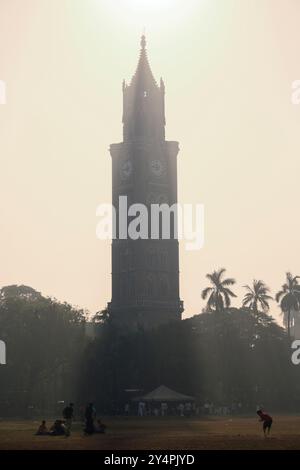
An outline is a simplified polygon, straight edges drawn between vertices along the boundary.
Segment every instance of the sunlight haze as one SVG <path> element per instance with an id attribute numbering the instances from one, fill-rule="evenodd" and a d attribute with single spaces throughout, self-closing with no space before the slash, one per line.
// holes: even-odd
<path id="1" fill-rule="evenodd" d="M 171 1 L 45 0 L 0 0 L 0 79 L 6 82 L 7 104 L 0 106 L 0 208 L 1 220 L 0 243 L 0 287 L 11 284 L 26 284 L 45 294 L 95 312 L 105 307 L 111 296 L 111 276 L 110 243 L 96 239 L 96 207 L 111 200 L 111 159 L 108 151 L 110 144 L 122 141 L 122 80 L 130 81 L 138 62 L 141 33 L 146 32 L 149 61 L 156 81 L 163 77 L 166 88 L 166 137 L 179 142 L 178 173 L 179 202 L 205 204 L 205 245 L 201 251 L 187 252 L 182 242 L 180 254 L 180 296 L 185 304 L 184 317 L 200 313 L 205 304 L 200 292 L 208 283 L 205 274 L 224 266 L 229 276 L 237 279 L 235 305 L 240 305 L 244 292 L 243 286 L 261 278 L 275 294 L 284 282 L 286 270 L 299 275 L 299 202 L 294 190 L 299 186 L 300 106 L 291 105 L 292 82 L 300 78 L 300 2 L 293 0 L 254 0 L 250 2 L 230 0 Z M 272 302 L 271 313 L 279 319 L 279 308 Z"/>

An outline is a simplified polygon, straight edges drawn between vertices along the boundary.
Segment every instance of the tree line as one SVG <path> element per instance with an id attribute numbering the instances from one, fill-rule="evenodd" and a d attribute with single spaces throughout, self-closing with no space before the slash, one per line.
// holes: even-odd
<path id="1" fill-rule="evenodd" d="M 230 301 L 237 296 L 234 292 L 235 280 L 226 276 L 225 268 L 206 275 L 210 283 L 200 294 L 207 304 L 202 313 L 191 318 L 146 331 L 141 329 L 134 331 L 120 329 L 106 310 L 98 312 L 93 319 L 95 338 L 89 338 L 86 333 L 87 315 L 85 311 L 42 295 L 31 287 L 23 286 L 8 286 L 0 290 L 0 326 L 1 340 L 5 341 L 7 349 L 7 364 L 0 367 L 0 416 L 57 415 L 64 402 L 75 401 L 77 408 L 92 400 L 103 414 L 121 412 L 125 403 L 132 398 L 130 389 L 145 393 L 163 384 L 178 391 L 195 397 L 198 403 L 210 401 L 220 405 L 229 405 L 234 402 L 241 402 L 245 409 L 251 409 L 257 404 L 283 409 L 300 410 L 300 369 L 291 363 L 290 325 L 294 315 L 299 311 L 300 294 L 299 277 L 287 273 L 285 282 L 275 297 L 281 308 L 287 328 L 287 332 L 275 322 L 270 313 L 271 292 L 263 281 L 253 281 L 253 285 L 245 287 L 245 294 L 240 308 L 233 308 Z"/>
<path id="2" fill-rule="evenodd" d="M 237 283 L 234 278 L 224 278 L 226 270 L 223 268 L 205 276 L 209 279 L 211 285 L 202 291 L 202 299 L 207 300 L 207 311 L 221 312 L 227 309 L 231 306 L 231 299 L 237 297 L 230 287 Z M 275 299 L 280 306 L 284 319 L 284 323 L 287 327 L 288 337 L 291 338 L 291 323 L 293 319 L 292 315 L 297 314 L 300 310 L 300 293 L 299 276 L 294 276 L 289 272 L 287 272 L 285 281 L 280 291 L 276 292 Z M 269 295 L 270 291 L 269 287 L 261 280 L 254 280 L 252 286 L 245 285 L 246 292 L 242 302 L 242 307 L 249 307 L 257 315 L 260 309 L 264 312 L 268 312 L 270 308 L 270 302 L 274 298 Z"/>
<path id="3" fill-rule="evenodd" d="M 44 415 L 51 412 L 62 406 L 63 400 L 71 400 L 77 392 L 79 384 L 78 368 L 87 343 L 85 332 L 85 312 L 66 303 L 59 302 L 55 299 L 45 297 L 31 287 L 25 286 L 8 286 L 0 289 L 0 326 L 1 340 L 5 341 L 7 354 L 6 365 L 0 367 L 0 416 L 20 416 L 24 417 L 34 414 Z"/>
<path id="4" fill-rule="evenodd" d="M 101 318 L 97 338 L 87 346 L 82 372 L 82 396 L 92 396 L 102 413 L 120 413 L 124 408 L 124 404 L 132 398 L 132 390 L 141 395 L 152 390 L 160 385 L 165 385 L 175 390 L 195 397 L 197 402 L 201 407 L 206 402 L 211 402 L 218 406 L 230 406 L 241 402 L 243 413 L 252 410 L 258 405 L 279 410 L 300 410 L 300 378 L 299 369 L 292 364 L 290 342 L 284 329 L 275 322 L 270 315 L 260 311 L 256 313 L 248 307 L 235 308 L 225 307 L 222 314 L 212 310 L 182 321 L 160 326 L 151 331 L 140 330 L 133 332 L 126 332 L 117 328 L 109 317 Z"/>

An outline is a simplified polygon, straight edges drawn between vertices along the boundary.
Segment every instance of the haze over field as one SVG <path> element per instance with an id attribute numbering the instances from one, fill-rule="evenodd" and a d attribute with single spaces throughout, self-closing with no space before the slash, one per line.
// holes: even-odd
<path id="1" fill-rule="evenodd" d="M 111 161 L 108 151 L 109 144 L 122 140 L 122 79 L 130 80 L 136 68 L 141 31 L 146 28 L 150 63 L 157 81 L 162 75 L 166 85 L 167 139 L 180 141 L 179 170 L 179 201 L 183 203 L 203 203 L 205 207 L 205 246 L 200 252 L 186 252 L 182 246 L 180 257 L 181 297 L 185 303 L 185 316 L 199 313 L 204 305 L 200 293 L 207 283 L 205 274 L 223 265 L 238 282 L 235 292 L 240 296 L 233 304 L 239 305 L 244 292 L 241 286 L 251 283 L 253 278 L 263 279 L 275 293 L 283 283 L 286 270 L 299 274 L 298 256 L 300 223 L 296 189 L 299 184 L 299 144 L 300 106 L 291 105 L 291 88 L 293 80 L 300 79 L 300 3 L 296 0 L 255 0 L 251 1 L 213 0 L 163 2 L 161 9 L 158 2 L 86 0 L 0 0 L 0 77 L 7 85 L 7 105 L 0 105 L 0 209 L 1 219 L 0 242 L 0 286 L 11 284 L 27 284 L 46 294 L 95 311 L 103 307 L 110 298 L 110 243 L 96 240 L 96 207 L 111 200 Z M 280 312 L 273 305 L 270 312 Z"/>

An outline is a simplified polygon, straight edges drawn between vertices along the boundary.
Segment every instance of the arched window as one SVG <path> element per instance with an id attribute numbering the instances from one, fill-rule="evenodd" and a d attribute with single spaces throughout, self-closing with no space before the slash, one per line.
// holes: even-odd
<path id="1" fill-rule="evenodd" d="M 126 271 L 126 272 L 133 268 L 134 264 L 133 257 L 133 252 L 132 250 L 128 248 L 125 248 L 121 250 L 120 255 L 120 270 L 122 271 Z"/>
<path id="2" fill-rule="evenodd" d="M 169 292 L 169 284 L 168 277 L 165 275 L 161 275 L 159 279 L 159 293 L 160 297 L 167 297 Z"/>
<path id="3" fill-rule="evenodd" d="M 120 270 L 123 271 L 127 271 L 128 269 L 128 264 L 129 252 L 128 248 L 124 248 L 126 249 L 122 249 L 120 255 Z"/>
<path id="4" fill-rule="evenodd" d="M 154 296 L 155 290 L 154 282 L 154 278 L 152 274 L 149 274 L 147 277 L 147 296 L 150 298 Z"/>
<path id="5" fill-rule="evenodd" d="M 130 273 L 129 278 L 129 297 L 132 298 L 135 296 L 135 275 L 134 273 Z"/>
<path id="6" fill-rule="evenodd" d="M 121 279 L 120 280 L 120 298 L 123 299 L 127 298 L 128 294 L 128 277 L 126 275 L 122 275 Z"/>
<path id="7" fill-rule="evenodd" d="M 163 251 L 161 253 L 160 251 L 159 257 L 160 261 L 160 265 L 161 269 L 164 269 L 164 271 L 167 267 L 167 253 Z"/>

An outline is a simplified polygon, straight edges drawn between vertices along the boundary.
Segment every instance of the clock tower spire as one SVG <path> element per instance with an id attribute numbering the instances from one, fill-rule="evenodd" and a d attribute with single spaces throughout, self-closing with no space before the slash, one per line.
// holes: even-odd
<path id="1" fill-rule="evenodd" d="M 177 156 L 179 149 L 178 142 L 165 141 L 165 87 L 162 78 L 158 86 L 149 64 L 146 47 L 146 38 L 144 34 L 141 39 L 141 48 L 137 68 L 129 84 L 123 83 L 123 142 L 111 145 L 110 150 L 112 161 L 112 199 L 119 221 L 119 198 L 126 195 L 128 207 L 139 202 L 147 207 L 150 215 L 152 204 L 166 204 L 170 206 L 177 203 Z M 179 255 L 178 240 L 173 238 L 167 239 L 151 239 L 150 229 L 148 239 L 125 239 L 117 236 L 112 243 L 112 299 L 108 306 L 112 321 L 130 329 L 141 327 L 148 329 L 167 322 L 180 319 L 183 308 L 179 295 Z M 173 219 L 170 230 L 171 234 L 176 232 Z"/>
<path id="2" fill-rule="evenodd" d="M 164 84 L 161 79 L 159 87 L 150 68 L 147 55 L 146 44 L 146 38 L 144 34 L 141 39 L 141 46 L 140 55 L 136 71 L 129 85 L 123 82 L 123 136 L 125 142 L 134 139 L 142 139 L 147 140 L 156 139 L 164 140 L 165 136 L 165 108 L 164 104 L 165 96 Z"/>

